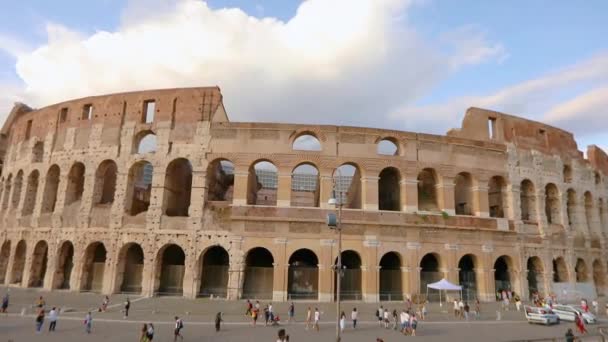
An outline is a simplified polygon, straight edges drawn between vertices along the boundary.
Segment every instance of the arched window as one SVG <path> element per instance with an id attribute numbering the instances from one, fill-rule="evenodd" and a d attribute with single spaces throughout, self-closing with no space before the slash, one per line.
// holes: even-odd
<path id="1" fill-rule="evenodd" d="M 43 161 L 44 151 L 44 144 L 41 140 L 35 143 L 35 144 L 32 151 L 32 162 L 35 163 L 39 163 Z"/>
<path id="2" fill-rule="evenodd" d="M 541 259 L 536 256 L 534 256 L 527 259 L 527 268 L 528 272 L 527 276 L 529 293 L 529 298 L 532 298 L 533 295 L 543 290 L 543 284 L 544 280 L 543 273 L 543 267 Z"/>
<path id="3" fill-rule="evenodd" d="M 23 206 L 22 215 L 25 216 L 31 215 L 33 212 L 35 207 L 39 181 L 39 173 L 36 169 L 29 174 L 26 190 L 25 197 Z"/>
<path id="4" fill-rule="evenodd" d="M 318 259 L 315 253 L 308 249 L 304 248 L 296 251 L 289 257 L 288 282 L 288 300 L 299 299 L 318 300 Z"/>
<path id="5" fill-rule="evenodd" d="M 568 273 L 566 264 L 563 258 L 559 257 L 553 260 L 553 281 L 556 283 L 568 282 L 569 281 L 568 277 Z"/>
<path id="6" fill-rule="evenodd" d="M 379 210 L 399 211 L 401 210 L 400 197 L 400 183 L 401 177 L 399 171 L 395 168 L 389 167 L 382 170 L 379 175 L 378 186 L 378 190 Z"/>
<path id="7" fill-rule="evenodd" d="M 274 259 L 271 253 L 266 248 L 260 247 L 256 247 L 247 252 L 245 263 L 243 290 L 243 298 L 258 298 L 265 299 L 272 298 L 273 290 L 273 270 Z"/>
<path id="8" fill-rule="evenodd" d="M 474 301 L 477 297 L 477 289 L 475 269 L 476 269 L 477 259 L 474 255 L 470 254 L 465 254 L 460 260 L 458 264 L 459 274 L 459 283 L 462 287 L 463 299 L 466 301 Z"/>
<path id="9" fill-rule="evenodd" d="M 2 209 L 4 212 L 7 208 L 8 210 L 9 202 L 9 198 L 11 193 L 12 187 L 12 174 L 9 174 L 5 182 L 4 181 L 4 186 L 2 198 Z"/>
<path id="10" fill-rule="evenodd" d="M 379 297 L 381 301 L 395 301 L 403 299 L 402 284 L 402 278 L 401 259 L 398 253 L 394 252 L 388 252 L 380 259 L 380 266 Z"/>
<path id="11" fill-rule="evenodd" d="M 600 223 L 601 230 L 603 230 L 605 225 L 604 210 L 604 202 L 602 198 L 601 197 L 598 201 L 598 212 Z"/>
<path id="12" fill-rule="evenodd" d="M 292 147 L 293 150 L 314 151 L 321 151 L 321 145 L 318 139 L 314 135 L 307 133 L 305 133 L 298 136 L 294 141 Z"/>
<path id="13" fill-rule="evenodd" d="M 571 183 L 573 175 L 572 174 L 572 170 L 571 166 L 566 164 L 566 165 L 563 166 L 563 182 L 566 183 Z"/>
<path id="14" fill-rule="evenodd" d="M 531 181 L 526 179 L 527 180 L 522 181 L 520 191 L 521 218 L 524 221 L 536 221 L 536 199 L 534 186 Z"/>
<path id="15" fill-rule="evenodd" d="M 157 138 L 153 131 L 143 131 L 136 135 L 135 139 L 134 148 L 135 153 L 139 154 L 152 153 L 157 151 Z"/>
<path id="16" fill-rule="evenodd" d="M 578 282 L 583 283 L 588 281 L 588 272 L 586 264 L 584 260 L 579 258 L 576 263 L 575 269 L 576 275 L 576 282 Z"/>
<path id="17" fill-rule="evenodd" d="M 594 176 L 595 184 L 598 185 L 600 184 L 602 180 L 601 176 L 599 172 L 595 171 L 594 174 Z"/>
<path id="18" fill-rule="evenodd" d="M 166 216 L 188 216 L 188 212 L 191 201 L 192 175 L 192 164 L 186 159 L 180 158 L 173 161 L 168 165 L 165 177 L 163 206 Z"/>
<path id="19" fill-rule="evenodd" d="M 249 169 L 247 199 L 247 204 L 254 205 L 263 205 L 276 206 L 277 202 L 278 186 L 278 170 L 275 165 L 267 161 L 260 161 L 253 164 Z"/>
<path id="20" fill-rule="evenodd" d="M 494 176 L 489 180 L 488 196 L 490 215 L 490 217 L 505 218 L 505 204 L 508 203 L 506 188 L 506 183 L 503 177 L 498 176 Z"/>
<path id="21" fill-rule="evenodd" d="M 100 164 L 96 172 L 94 191 L 93 196 L 94 200 L 93 204 L 108 204 L 113 203 L 114 199 L 116 185 L 117 173 L 117 166 L 115 162 L 111 160 L 106 160 Z"/>
<path id="22" fill-rule="evenodd" d="M 456 215 L 472 215 L 472 183 L 471 174 L 464 172 L 457 174 L 454 180 L 455 186 L 454 190 L 455 208 Z"/>
<path id="23" fill-rule="evenodd" d="M 77 202 L 81 200 L 84 189 L 84 184 L 85 168 L 84 164 L 78 162 L 73 164 L 68 175 L 68 183 L 65 200 L 65 204 L 68 205 Z"/>
<path id="24" fill-rule="evenodd" d="M 358 167 L 353 164 L 343 164 L 334 171 L 334 180 L 336 184 L 335 188 L 336 192 L 335 195 L 336 200 L 343 204 L 345 208 L 356 209 L 361 209 L 362 205 L 361 190 L 361 175 Z"/>
<path id="25" fill-rule="evenodd" d="M 571 227 L 573 225 L 576 219 L 576 209 L 575 209 L 577 204 L 576 193 L 573 189 L 568 189 L 567 192 L 567 213 L 568 223 Z"/>
<path id="26" fill-rule="evenodd" d="M 440 269 L 440 256 L 435 253 L 427 253 L 421 260 L 419 265 L 420 267 L 420 293 L 426 293 L 428 284 L 441 280 L 444 276 Z M 431 293 L 429 295 L 429 300 L 438 301 L 439 299 L 439 294 Z"/>
<path id="27" fill-rule="evenodd" d="M 304 163 L 297 166 L 292 172 L 291 193 L 291 206 L 296 207 L 319 207 L 320 198 L 319 197 L 319 184 L 320 186 L 318 169 L 312 164 L 308 163 Z"/>
<path id="28" fill-rule="evenodd" d="M 219 159 L 209 164 L 206 180 L 207 180 L 208 201 L 226 201 L 232 203 L 234 183 L 234 165 L 231 161 Z"/>
<path id="29" fill-rule="evenodd" d="M 386 138 L 379 141 L 377 147 L 377 153 L 380 155 L 384 155 L 395 156 L 399 155 L 399 150 L 397 141 L 393 138 Z"/>
<path id="30" fill-rule="evenodd" d="M 132 166 L 129 171 L 128 180 L 126 199 L 126 209 L 131 216 L 134 216 L 147 211 L 149 207 L 152 187 L 153 168 L 152 164 L 146 161 L 140 161 Z"/>
<path id="31" fill-rule="evenodd" d="M 421 211 L 431 211 L 438 210 L 437 189 L 437 178 L 435 170 L 431 169 L 424 169 L 419 173 L 417 178 L 418 182 L 418 209 Z"/>
<path id="32" fill-rule="evenodd" d="M 545 212 L 547 219 L 548 223 L 551 224 L 557 223 L 557 220 L 559 220 L 560 212 L 560 207 L 559 192 L 555 184 L 550 183 L 545 186 Z"/>
<path id="33" fill-rule="evenodd" d="M 46 176 L 46 180 L 44 190 L 42 201 L 41 212 L 44 213 L 50 213 L 54 212 L 55 207 L 57 198 L 58 187 L 59 183 L 60 170 L 57 165 L 52 165 L 49 169 Z"/>
<path id="34" fill-rule="evenodd" d="M 15 209 L 18 207 L 21 197 L 22 188 L 24 173 L 21 169 L 17 174 L 17 175 L 14 181 L 12 198 L 11 199 L 11 208 Z"/>

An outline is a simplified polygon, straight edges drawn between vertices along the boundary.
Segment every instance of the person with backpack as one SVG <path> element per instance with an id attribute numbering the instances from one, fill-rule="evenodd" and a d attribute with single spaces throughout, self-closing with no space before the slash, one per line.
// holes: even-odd
<path id="1" fill-rule="evenodd" d="M 45 315 L 45 310 L 41 307 L 39 307 L 36 317 L 35 322 L 36 320 L 36 333 L 40 335 L 41 331 L 44 321 Z"/>
<path id="2" fill-rule="evenodd" d="M 181 335 L 181 331 L 183 328 L 183 321 L 177 316 L 175 316 L 175 321 L 174 338 L 174 342 L 176 342 L 178 337 L 183 341 L 183 336 Z"/>

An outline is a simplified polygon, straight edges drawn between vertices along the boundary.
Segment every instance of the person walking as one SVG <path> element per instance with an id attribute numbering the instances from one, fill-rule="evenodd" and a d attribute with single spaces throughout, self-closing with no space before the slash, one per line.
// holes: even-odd
<path id="1" fill-rule="evenodd" d="M 410 335 L 412 336 L 416 336 L 416 332 L 418 321 L 415 314 L 412 314 L 410 318 Z"/>
<path id="2" fill-rule="evenodd" d="M 466 321 L 468 321 L 470 316 L 469 315 L 470 308 L 467 302 L 466 304 L 465 302 L 463 310 L 464 314 L 464 317 Z"/>
<path id="3" fill-rule="evenodd" d="M 458 304 L 458 310 L 459 316 L 460 318 L 464 318 L 464 303 L 462 299 L 459 299 Z"/>
<path id="4" fill-rule="evenodd" d="M 318 333 L 319 329 L 320 313 L 318 309 L 319 308 L 315 308 L 314 317 L 314 328 Z"/>
<path id="5" fill-rule="evenodd" d="M 92 316 L 90 310 L 86 315 L 84 320 L 85 330 L 87 334 L 90 334 L 92 329 Z"/>
<path id="6" fill-rule="evenodd" d="M 459 309 L 458 300 L 456 299 L 454 299 L 453 304 L 454 315 L 457 319 L 459 316 Z"/>
<path id="7" fill-rule="evenodd" d="M 340 327 L 340 331 L 343 332 L 344 332 L 345 326 L 345 315 L 344 311 L 342 311 L 340 317 L 339 325 Z"/>
<path id="8" fill-rule="evenodd" d="M 259 310 L 255 308 L 254 308 L 251 313 L 252 321 L 252 326 L 256 326 L 259 313 Z"/>
<path id="9" fill-rule="evenodd" d="M 400 331 L 404 334 L 408 333 L 407 332 L 408 325 L 409 321 L 409 317 L 405 309 L 401 312 L 400 316 L 400 320 L 401 324 Z"/>
<path id="10" fill-rule="evenodd" d="M 48 315 L 49 323 L 49 332 L 54 332 L 56 328 L 56 324 L 58 316 L 57 310 L 54 306 L 50 311 Z"/>
<path id="11" fill-rule="evenodd" d="M 269 303 L 268 308 L 268 313 L 270 322 L 273 323 L 274 321 L 274 315 L 272 303 Z"/>
<path id="12" fill-rule="evenodd" d="M 2 300 L 1 311 L 3 313 L 7 313 L 7 309 L 9 304 L 9 295 L 10 294 L 6 293 L 3 298 Z"/>
<path id="13" fill-rule="evenodd" d="M 222 319 L 222 314 L 223 313 L 219 312 L 216 314 L 215 321 L 215 326 L 216 332 L 219 332 L 220 330 Z"/>
<path id="14" fill-rule="evenodd" d="M 148 330 L 147 324 L 144 323 L 141 329 L 140 334 L 140 342 L 148 342 L 147 332 Z"/>
<path id="15" fill-rule="evenodd" d="M 106 295 L 103 300 L 102 303 L 100 310 L 101 312 L 105 312 L 109 303 L 109 297 Z"/>
<path id="16" fill-rule="evenodd" d="M 599 304 L 597 298 L 592 301 L 592 305 L 594 312 L 594 313 L 597 317 L 599 314 Z"/>
<path id="17" fill-rule="evenodd" d="M 376 316 L 378 320 L 379 325 L 382 326 L 383 318 L 384 309 L 382 305 L 378 308 L 376 315 Z"/>
<path id="18" fill-rule="evenodd" d="M 475 303 L 475 313 L 476 319 L 479 319 L 480 315 L 480 302 L 478 298 L 476 298 Z"/>
<path id="19" fill-rule="evenodd" d="M 312 313 L 310 305 L 307 309 L 306 319 L 305 324 L 305 328 L 307 331 L 310 327 L 312 317 Z"/>
<path id="20" fill-rule="evenodd" d="M 39 334 L 41 333 L 41 329 L 43 325 L 44 321 L 45 313 L 44 309 L 41 307 L 39 307 L 35 320 L 36 324 L 36 333 Z"/>
<path id="21" fill-rule="evenodd" d="M 575 314 L 575 324 L 579 332 L 583 335 L 585 335 L 587 332 L 584 321 L 581 314 Z"/>
<path id="22" fill-rule="evenodd" d="M 353 323 L 353 329 L 356 329 L 357 324 L 358 316 L 357 308 L 356 307 L 352 309 L 351 315 L 351 319 Z"/>
<path id="23" fill-rule="evenodd" d="M 421 314 L 420 318 L 421 320 L 425 320 L 428 312 L 427 311 L 427 305 L 428 301 L 426 300 L 425 300 L 422 305 Z"/>
<path id="24" fill-rule="evenodd" d="M 149 342 L 152 342 L 154 337 L 154 333 L 155 333 L 154 327 L 152 323 L 148 323 L 148 326 L 146 335 Z"/>
<path id="25" fill-rule="evenodd" d="M 124 305 L 124 313 L 125 313 L 124 317 L 125 319 L 128 318 L 130 307 L 131 306 L 130 299 L 127 297 L 126 301 Z"/>
<path id="26" fill-rule="evenodd" d="M 291 322 L 296 320 L 294 320 L 295 310 L 295 306 L 293 302 L 291 302 L 288 311 L 288 323 L 292 323 Z"/>
<path id="27" fill-rule="evenodd" d="M 181 334 L 181 330 L 183 329 L 183 321 L 177 316 L 175 316 L 175 320 L 174 337 L 174 342 L 176 342 L 178 337 L 183 341 L 184 338 L 183 337 Z"/>
<path id="28" fill-rule="evenodd" d="M 263 310 L 264 310 L 265 326 L 267 326 L 269 321 L 269 315 L 270 317 L 268 306 L 265 306 Z"/>
<path id="29" fill-rule="evenodd" d="M 248 299 L 247 298 L 246 305 L 246 311 L 245 315 L 247 316 L 251 316 L 251 313 L 253 306 L 250 300 Z"/>
<path id="30" fill-rule="evenodd" d="M 517 311 L 519 312 L 521 309 L 522 301 L 521 303 L 521 299 L 517 294 L 515 297 L 515 302 Z"/>
<path id="31" fill-rule="evenodd" d="M 390 318 L 390 314 L 388 309 L 385 309 L 383 313 L 383 320 L 385 329 L 387 329 L 389 328 Z"/>
<path id="32" fill-rule="evenodd" d="M 399 324 L 399 318 L 397 312 L 398 311 L 394 309 L 392 312 L 393 328 L 393 330 L 397 330 L 397 328 Z"/>

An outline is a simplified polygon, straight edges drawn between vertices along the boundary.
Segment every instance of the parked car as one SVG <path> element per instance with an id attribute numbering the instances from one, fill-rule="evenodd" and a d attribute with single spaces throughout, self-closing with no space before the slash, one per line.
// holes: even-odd
<path id="1" fill-rule="evenodd" d="M 552 310 L 556 314 L 559 316 L 560 320 L 569 321 L 574 322 L 576 315 L 582 315 L 583 321 L 587 324 L 593 324 L 597 323 L 597 319 L 592 313 L 588 312 L 584 312 L 584 310 L 579 306 L 560 304 L 554 304 Z"/>
<path id="2" fill-rule="evenodd" d="M 593 313 L 584 311 L 581 306 L 573 306 L 574 308 L 575 309 L 579 311 L 582 314 L 584 322 L 587 324 L 593 324 L 597 323 L 597 319 L 596 317 Z"/>
<path id="3" fill-rule="evenodd" d="M 537 323 L 547 325 L 558 324 L 560 320 L 559 316 L 554 313 L 548 308 L 540 307 L 524 306 L 525 316 L 529 323 Z"/>

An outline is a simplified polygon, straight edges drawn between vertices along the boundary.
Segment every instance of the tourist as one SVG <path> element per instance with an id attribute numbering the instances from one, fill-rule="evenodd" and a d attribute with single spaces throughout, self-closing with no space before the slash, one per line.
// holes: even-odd
<path id="1" fill-rule="evenodd" d="M 124 313 L 125 313 L 124 317 L 125 319 L 128 318 L 129 312 L 129 311 L 131 304 L 129 299 L 128 296 L 124 305 Z"/>
<path id="2" fill-rule="evenodd" d="M 175 320 L 174 337 L 174 342 L 176 342 L 178 337 L 182 339 L 180 340 L 183 340 L 183 336 L 181 335 L 181 331 L 183 328 L 183 321 L 177 316 L 175 316 Z"/>
<path id="3" fill-rule="evenodd" d="M 320 313 L 318 309 L 319 308 L 315 308 L 314 319 L 314 329 L 317 331 L 319 331 L 319 329 Z"/>
<path id="4" fill-rule="evenodd" d="M 148 323 L 148 326 L 146 335 L 149 342 L 152 342 L 154 337 L 154 333 L 155 333 L 154 327 L 152 323 Z"/>
<path id="5" fill-rule="evenodd" d="M 258 309 L 254 308 L 252 311 L 251 315 L 252 319 L 252 324 L 254 327 L 256 326 L 259 313 Z"/>
<path id="6" fill-rule="evenodd" d="M 9 295 L 10 294 L 6 293 L 3 298 L 2 301 L 1 312 L 3 313 L 7 313 L 7 309 L 9 304 Z"/>
<path id="7" fill-rule="evenodd" d="M 593 311 L 594 309 L 594 313 L 597 317 L 599 314 L 599 304 L 597 298 L 592 301 Z"/>
<path id="8" fill-rule="evenodd" d="M 255 306 L 254 304 L 255 309 L 259 311 L 260 309 L 260 305 L 259 301 L 256 300 Z"/>
<path id="9" fill-rule="evenodd" d="M 398 311 L 394 309 L 392 312 L 393 328 L 393 330 L 397 330 L 397 328 L 399 324 L 399 318 L 397 312 Z"/>
<path id="10" fill-rule="evenodd" d="M 36 333 L 40 334 L 41 333 L 41 329 L 43 325 L 44 321 L 45 313 L 44 309 L 41 307 L 39 307 L 35 320 L 36 324 Z"/>
<path id="11" fill-rule="evenodd" d="M 382 326 L 383 317 L 384 309 L 382 305 L 377 309 L 376 316 L 378 320 L 379 325 Z"/>
<path id="12" fill-rule="evenodd" d="M 92 325 L 92 317 L 91 312 L 88 312 L 85 317 L 84 321 L 85 329 L 86 333 L 89 334 L 91 333 Z"/>
<path id="13" fill-rule="evenodd" d="M 222 314 L 223 313 L 219 312 L 216 314 L 215 321 L 215 326 L 216 332 L 219 332 L 220 330 L 222 319 Z"/>
<path id="14" fill-rule="evenodd" d="M 141 329 L 140 334 L 140 342 L 147 342 L 149 341 L 147 335 L 148 329 L 147 324 L 144 323 Z"/>
<path id="15" fill-rule="evenodd" d="M 263 310 L 264 311 L 265 325 L 266 326 L 268 325 L 269 319 L 269 315 L 270 317 L 268 306 L 265 306 Z"/>
<path id="16" fill-rule="evenodd" d="M 428 301 L 426 300 L 424 300 L 422 306 L 421 312 L 421 316 L 420 318 L 421 320 L 425 320 L 428 313 L 427 310 L 427 305 Z"/>
<path id="17" fill-rule="evenodd" d="M 269 319 L 271 323 L 274 322 L 274 315 L 272 303 L 269 303 L 268 307 L 268 311 Z"/>
<path id="18" fill-rule="evenodd" d="M 251 313 L 253 306 L 250 300 L 248 299 L 247 298 L 246 305 L 246 311 L 245 315 L 247 316 L 251 316 Z"/>
<path id="19" fill-rule="evenodd" d="M 351 313 L 351 317 L 353 324 L 353 329 L 356 329 L 358 317 L 357 307 L 353 308 L 353 309 Z"/>
<path id="20" fill-rule="evenodd" d="M 101 312 L 105 312 L 107 309 L 107 307 L 109 303 L 109 297 L 107 296 L 105 296 L 102 303 L 100 310 Z"/>
<path id="21" fill-rule="evenodd" d="M 581 302 L 581 308 L 582 308 L 584 312 L 589 312 L 589 308 L 588 303 L 586 299 L 582 299 Z"/>
<path id="22" fill-rule="evenodd" d="M 462 299 L 459 299 L 458 306 L 458 310 L 460 318 L 464 318 L 464 303 Z"/>
<path id="23" fill-rule="evenodd" d="M 573 332 L 572 329 L 569 328 L 566 333 L 565 335 L 566 339 L 566 342 L 573 342 L 575 341 L 575 337 Z"/>
<path id="24" fill-rule="evenodd" d="M 459 311 L 459 307 L 458 300 L 456 299 L 454 299 L 453 304 L 454 315 L 457 319 L 458 318 L 460 314 Z"/>
<path id="25" fill-rule="evenodd" d="M 476 319 L 479 319 L 480 315 L 480 302 L 478 298 L 476 298 L 475 303 L 475 313 Z"/>
<path id="26" fill-rule="evenodd" d="M 294 320 L 295 310 L 295 306 L 293 302 L 291 302 L 288 311 L 288 323 L 289 323 L 296 320 Z"/>
<path id="27" fill-rule="evenodd" d="M 505 310 L 505 311 L 509 311 L 509 306 L 510 302 L 508 297 L 505 295 L 503 299 L 503 306 Z M 504 291 L 503 292 L 504 294 Z"/>
<path id="28" fill-rule="evenodd" d="M 383 313 L 383 320 L 385 329 L 388 329 L 389 327 L 390 319 L 389 314 L 389 310 L 387 309 L 385 309 Z"/>
<path id="29" fill-rule="evenodd" d="M 412 302 L 410 298 L 411 297 L 407 297 L 406 304 L 406 309 L 409 311 L 411 311 L 412 307 Z"/>
<path id="30" fill-rule="evenodd" d="M 418 323 L 415 313 L 410 317 L 410 335 L 412 336 L 416 336 L 417 323 Z"/>
<path id="31" fill-rule="evenodd" d="M 401 331 L 403 334 L 407 334 L 409 327 L 409 320 L 410 318 L 408 313 L 406 310 L 402 310 L 402 312 L 400 315 L 401 327 Z"/>
<path id="32" fill-rule="evenodd" d="M 465 303 L 463 309 L 464 314 L 464 318 L 467 322 L 469 319 L 469 314 L 470 308 L 468 304 L 468 303 L 469 302 Z"/>
<path id="33" fill-rule="evenodd" d="M 50 311 L 48 316 L 49 322 L 49 332 L 55 331 L 57 319 L 58 319 L 58 315 L 57 311 L 55 307 L 53 307 Z"/>
<path id="34" fill-rule="evenodd" d="M 585 335 L 587 332 L 584 321 L 581 315 L 579 314 L 575 314 L 575 324 L 577 328 L 582 335 Z"/>
<path id="35" fill-rule="evenodd" d="M 37 307 L 41 308 L 45 306 L 45 301 L 41 295 L 37 301 Z"/>
<path id="36" fill-rule="evenodd" d="M 345 315 L 344 311 L 342 311 L 340 317 L 339 324 L 341 333 L 342 332 L 343 332 L 345 328 Z"/>
<path id="37" fill-rule="evenodd" d="M 285 329 L 280 329 L 278 332 L 278 337 L 277 342 L 288 342 L 289 340 L 289 335 L 287 335 Z"/>
<path id="38" fill-rule="evenodd" d="M 306 319 L 305 328 L 307 331 L 309 328 L 311 323 L 312 315 L 311 307 L 309 306 L 307 309 Z"/>
<path id="39" fill-rule="evenodd" d="M 522 304 L 521 300 L 519 296 L 515 296 L 515 300 L 516 308 L 518 312 L 521 310 L 521 306 Z"/>

